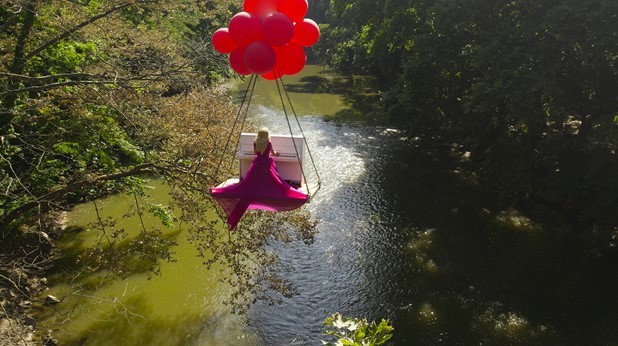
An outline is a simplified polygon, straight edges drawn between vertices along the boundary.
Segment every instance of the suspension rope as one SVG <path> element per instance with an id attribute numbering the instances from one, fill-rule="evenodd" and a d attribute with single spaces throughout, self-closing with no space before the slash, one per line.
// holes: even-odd
<path id="1" fill-rule="evenodd" d="M 314 171 L 316 175 L 317 179 L 318 191 L 321 185 L 321 178 L 311 152 L 310 147 L 305 136 L 301 125 L 288 92 L 286 88 L 282 78 L 280 78 L 281 85 L 289 104 L 295 119 L 298 126 L 307 150 L 308 155 L 311 161 Z M 287 119 L 287 113 L 286 116 Z"/>
<path id="2" fill-rule="evenodd" d="M 253 90 L 255 87 L 255 81 L 258 77 L 256 75 L 252 74 L 242 99 L 241 104 L 238 110 L 237 115 L 232 128 L 228 137 L 223 151 L 221 155 L 214 174 L 213 181 L 217 178 L 225 155 L 226 155 L 228 148 L 230 142 L 236 128 L 236 126 L 240 118 L 244 103 L 247 99 L 247 95 L 249 94 L 249 90 L 251 90 L 251 95 L 253 94 Z M 246 114 L 248 110 L 250 102 L 250 98 L 248 99 L 244 120 L 246 118 Z M 244 126 L 244 121 L 243 119 L 242 126 Z M 230 168 L 228 166 L 228 171 Z"/>
<path id="3" fill-rule="evenodd" d="M 246 121 L 250 104 L 253 97 L 253 95 L 258 78 L 257 75 L 253 74 L 253 78 L 249 80 L 250 88 L 250 92 L 245 111 L 243 114 L 242 121 L 239 130 L 240 134 L 243 131 Z M 228 165 L 228 171 L 231 170 L 233 163 L 235 162 L 234 155 L 231 155 Z M 240 140 L 237 135 L 236 140 L 235 152 L 239 151 L 240 144 Z M 249 84 L 248 87 L 249 89 Z"/>
<path id="4" fill-rule="evenodd" d="M 281 89 L 283 89 L 283 84 L 280 85 L 281 76 L 279 75 L 277 70 L 275 68 L 275 80 L 277 88 L 282 105 L 285 117 L 292 140 L 296 154 L 297 159 L 299 160 L 302 177 L 307 187 L 307 195 L 311 195 L 308 183 L 304 170 L 302 162 L 300 160 L 300 154 L 295 140 L 294 139 L 293 132 L 286 108 L 285 103 Z M 301 132 L 302 134 L 302 129 Z"/>
<path id="5" fill-rule="evenodd" d="M 217 179 L 223 161 L 228 149 L 230 142 L 235 130 L 241 116 L 243 107 L 246 101 L 247 103 L 240 127 L 241 133 L 246 121 L 248 111 L 255 87 L 257 79 L 257 75 L 252 74 L 250 78 L 246 88 L 240 105 L 232 128 L 226 141 L 225 146 L 218 163 L 214 174 L 213 181 Z M 225 223 L 226 217 L 220 209 L 215 207 L 214 209 L 221 220 Z M 231 165 L 234 161 L 232 157 L 228 166 L 228 171 L 231 169 Z M 232 242 L 231 235 L 228 229 L 228 241 Z M 240 141 L 237 141 L 237 149 Z M 250 96 L 247 98 L 248 94 Z"/>

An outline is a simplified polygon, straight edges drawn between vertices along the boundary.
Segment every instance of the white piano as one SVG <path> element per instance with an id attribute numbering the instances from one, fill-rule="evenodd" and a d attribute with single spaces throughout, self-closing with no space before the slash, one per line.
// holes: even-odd
<path id="1" fill-rule="evenodd" d="M 303 192 L 308 195 L 307 199 L 307 203 L 311 203 L 311 198 L 320 188 L 319 176 L 317 183 L 313 184 L 309 187 L 304 179 L 301 168 L 305 160 L 306 154 L 306 148 L 303 136 L 277 135 L 271 135 L 271 141 L 273 148 L 280 156 L 271 156 L 275 162 L 279 175 L 289 183 Z M 241 179 L 245 177 L 252 162 L 255 157 L 253 143 L 256 137 L 256 133 L 241 133 L 239 140 L 239 149 L 236 155 L 239 161 L 239 176 Z M 223 187 L 238 183 L 239 178 L 231 178 L 216 187 Z"/>
<path id="2" fill-rule="evenodd" d="M 275 162 L 280 176 L 285 180 L 297 186 L 301 186 L 305 185 L 301 168 L 301 166 L 304 162 L 305 154 L 305 143 L 303 137 L 299 136 L 281 135 L 271 135 L 271 141 L 273 148 L 280 156 L 271 156 Z M 239 149 L 236 156 L 239 160 L 239 175 L 241 179 L 244 178 L 255 156 L 253 143 L 256 137 L 256 133 L 241 133 L 239 141 Z"/>

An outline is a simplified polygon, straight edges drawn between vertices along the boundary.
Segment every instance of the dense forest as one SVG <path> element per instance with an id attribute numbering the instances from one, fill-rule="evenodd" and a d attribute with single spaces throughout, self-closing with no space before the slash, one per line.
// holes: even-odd
<path id="1" fill-rule="evenodd" d="M 320 60 L 343 71 L 350 70 L 377 76 L 385 87 L 381 92 L 380 106 L 389 121 L 405 126 L 410 136 L 458 144 L 463 152 L 469 152 L 481 185 L 497 194 L 501 203 L 547 209 L 560 213 L 573 223 L 615 226 L 617 221 L 618 186 L 614 178 L 617 174 L 618 126 L 616 53 L 616 35 L 618 27 L 615 17 L 618 6 L 614 1 L 516 1 L 512 2 L 462 1 L 413 1 L 332 1 L 324 31 L 319 51 Z"/>
<path id="2" fill-rule="evenodd" d="M 215 253 L 210 262 L 227 262 L 237 275 L 229 280 L 238 288 L 236 308 L 245 310 L 247 296 L 272 297 L 262 289 L 268 286 L 287 296 L 293 289 L 273 271 L 249 269 L 237 248 L 248 249 L 265 268 L 274 258 L 262 249 L 267 239 L 301 239 L 310 244 L 314 225 L 305 213 L 247 218 L 237 244 L 222 241 L 217 226 L 202 219 L 214 206 L 207 196 L 236 109 L 222 84 L 233 75 L 224 56 L 213 51 L 209 36 L 243 6 L 240 1 L 140 0 L 0 0 L 0 294 L 4 315 L 26 313 L 28 306 L 11 299 L 33 300 L 35 282 L 37 277 L 54 264 L 54 239 L 59 236 L 62 212 L 77 204 L 119 192 L 143 195 L 147 176 L 163 177 L 173 187 L 174 205 L 144 205 L 133 213 L 154 213 L 168 226 L 180 221 L 189 226 L 193 240 L 201 253 Z M 583 258 L 579 274 L 596 267 L 603 276 L 614 276 L 618 257 L 618 151 L 617 1 L 604 0 L 492 1 L 356 0 L 311 0 L 309 16 L 320 23 L 322 37 L 313 50 L 316 60 L 341 72 L 374 75 L 381 86 L 371 115 L 405 130 L 406 136 L 460 155 L 481 190 L 495 201 L 496 210 L 514 207 L 545 223 L 568 225 L 568 231 L 558 235 Z M 138 237 L 125 237 L 124 230 L 114 229 L 114 220 L 100 220 L 101 247 L 93 250 L 83 267 L 123 276 L 137 270 L 157 271 L 158 261 L 173 260 L 173 242 L 166 239 L 164 229 L 141 229 Z M 567 287 L 566 297 L 576 296 L 577 286 Z M 549 239 L 541 245 L 553 246 Z"/>

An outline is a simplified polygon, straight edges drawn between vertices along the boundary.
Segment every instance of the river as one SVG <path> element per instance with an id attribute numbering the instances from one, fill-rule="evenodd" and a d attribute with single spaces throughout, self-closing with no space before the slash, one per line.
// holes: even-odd
<path id="1" fill-rule="evenodd" d="M 223 303 L 228 288 L 216 280 L 218 271 L 206 271 L 192 244 L 186 241 L 182 230 L 174 230 L 176 262 L 162 263 L 161 275 L 134 274 L 123 280 L 108 280 L 100 273 L 75 282 L 62 275 L 51 277 L 52 289 L 46 293 L 65 298 L 54 310 L 46 309 L 39 330 L 50 330 L 62 345 L 320 345 L 323 338 L 322 321 L 334 312 L 375 320 L 386 318 L 393 322 L 395 329 L 393 341 L 394 345 L 479 344 L 560 344 L 565 338 L 552 322 L 516 300 L 540 283 L 524 283 L 524 289 L 509 290 L 512 284 L 525 274 L 502 275 L 501 270 L 525 269 L 527 263 L 515 264 L 522 242 L 536 239 L 540 226 L 514 211 L 490 213 L 491 202 L 484 200 L 476 190 L 474 180 L 446 162 L 449 152 L 426 149 L 417 141 L 404 138 L 397 129 L 367 124 L 350 105 L 373 99 L 371 83 L 367 78 L 336 76 L 317 66 L 307 66 L 304 72 L 285 81 L 322 178 L 322 188 L 306 207 L 319 222 L 315 242 L 310 245 L 298 242 L 273 246 L 281 260 L 281 272 L 296 288 L 297 294 L 276 305 L 257 303 L 249 310 L 248 322 L 232 314 Z M 274 84 L 260 79 L 249 111 L 253 121 L 268 126 L 272 133 L 288 134 L 287 126 Z M 63 240 L 64 254 L 69 258 L 99 238 L 95 231 L 76 231 L 96 220 L 94 205 L 86 204 L 78 207 L 67 215 L 69 225 L 76 227 Z M 97 205 L 102 216 L 124 214 L 132 202 L 132 196 L 118 195 L 99 201 Z M 153 180 L 149 199 L 162 202 L 168 198 L 165 186 Z M 483 249 L 502 247 L 505 253 L 493 258 L 483 255 Z M 129 229 L 135 220 L 119 218 Z M 537 297 L 534 303 L 544 307 L 544 297 Z"/>

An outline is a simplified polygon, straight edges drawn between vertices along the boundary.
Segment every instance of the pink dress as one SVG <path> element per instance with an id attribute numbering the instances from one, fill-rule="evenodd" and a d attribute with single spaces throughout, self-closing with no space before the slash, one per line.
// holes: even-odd
<path id="1" fill-rule="evenodd" d="M 276 212 L 293 210 L 302 206 L 307 201 L 307 195 L 291 186 L 279 176 L 274 160 L 270 156 L 272 145 L 269 141 L 263 154 L 257 153 L 245 177 L 238 183 L 220 188 L 211 188 L 211 195 L 220 204 L 227 215 L 227 222 L 231 230 L 233 230 L 247 209 L 256 209 Z"/>

